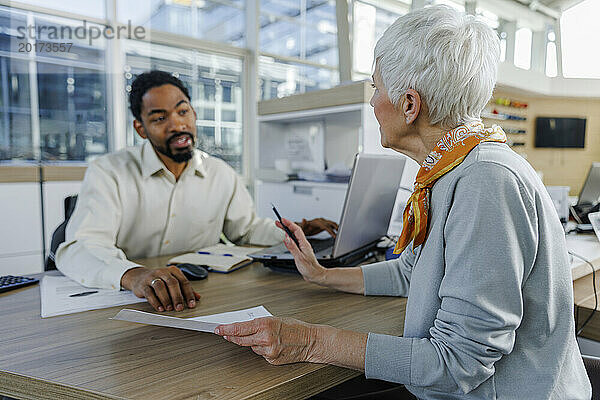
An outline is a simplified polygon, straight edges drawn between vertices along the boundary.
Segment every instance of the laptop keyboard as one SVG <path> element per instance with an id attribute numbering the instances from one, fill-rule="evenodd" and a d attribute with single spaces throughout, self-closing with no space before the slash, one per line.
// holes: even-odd
<path id="1" fill-rule="evenodd" d="M 333 247 L 335 239 L 332 237 L 325 239 L 308 239 L 308 240 L 312 247 L 314 252 L 317 253 L 323 250 L 328 248 Z"/>
<path id="2" fill-rule="evenodd" d="M 333 246 L 335 239 L 331 237 L 326 239 L 308 239 L 309 242 L 315 253 L 319 253 L 318 252 L 328 248 L 333 248 Z M 273 255 L 287 254 L 291 253 L 287 249 L 283 243 L 272 247 L 268 248 L 268 254 Z"/>

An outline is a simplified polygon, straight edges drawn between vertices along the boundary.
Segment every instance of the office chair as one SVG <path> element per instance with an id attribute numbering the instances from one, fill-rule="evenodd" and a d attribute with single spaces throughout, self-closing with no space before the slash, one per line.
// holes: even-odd
<path id="1" fill-rule="evenodd" d="M 600 358 L 598 357 L 583 355 L 583 359 L 586 370 L 592 386 L 592 400 L 600 400 Z"/>
<path id="2" fill-rule="evenodd" d="M 56 270 L 55 259 L 55 255 L 59 245 L 65 241 L 65 232 L 67 224 L 75 208 L 77 200 L 78 195 L 72 195 L 64 198 L 64 209 L 65 219 L 55 230 L 52 235 L 50 251 L 46 260 L 44 271 Z"/>

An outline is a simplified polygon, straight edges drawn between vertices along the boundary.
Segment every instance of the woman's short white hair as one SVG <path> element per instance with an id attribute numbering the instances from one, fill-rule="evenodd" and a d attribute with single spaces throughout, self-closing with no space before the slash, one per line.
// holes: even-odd
<path id="1" fill-rule="evenodd" d="M 397 19 L 384 33 L 377 43 L 375 49 L 375 57 L 383 84 L 388 91 L 388 96 L 395 106 L 407 89 L 414 89 L 420 94 L 429 109 L 429 120 L 432 125 L 439 124 L 447 130 L 468 122 L 479 121 L 481 112 L 491 97 L 496 80 L 500 49 L 499 39 L 492 29 L 474 17 L 457 11 L 447 6 L 434 6 L 411 12 Z"/>

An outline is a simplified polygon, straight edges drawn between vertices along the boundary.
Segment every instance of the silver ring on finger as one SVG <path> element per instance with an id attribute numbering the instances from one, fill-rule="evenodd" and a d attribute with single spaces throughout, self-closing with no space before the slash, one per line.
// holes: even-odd
<path id="1" fill-rule="evenodd" d="M 150 286 L 153 286 L 155 283 L 159 281 L 164 281 L 160 278 L 156 278 L 152 280 L 150 284 Z"/>

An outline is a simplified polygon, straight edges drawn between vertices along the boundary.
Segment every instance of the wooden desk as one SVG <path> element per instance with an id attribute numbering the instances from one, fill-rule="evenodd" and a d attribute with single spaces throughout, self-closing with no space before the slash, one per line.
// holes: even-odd
<path id="1" fill-rule="evenodd" d="M 595 307 L 595 302 L 593 280 L 591 273 L 573 282 L 574 288 L 574 292 L 575 312 L 577 316 L 577 321 L 580 327 L 588 317 Z M 600 310 L 597 310 L 595 314 L 582 331 L 581 336 L 593 340 L 600 342 Z M 596 271 L 596 280 L 595 284 L 598 295 L 600 296 L 600 271 Z"/>
<path id="2" fill-rule="evenodd" d="M 568 250 L 590 261 L 596 270 L 600 269 L 600 242 L 594 233 L 587 233 L 583 234 L 570 234 L 566 236 L 566 242 Z M 572 278 L 574 281 L 578 279 L 586 276 L 591 273 L 591 267 L 587 263 L 576 257 L 573 257 L 571 266 Z"/>
<path id="3" fill-rule="evenodd" d="M 586 262 L 574 257 L 571 267 L 573 279 L 574 298 L 576 319 L 579 328 L 592 312 L 595 306 L 594 288 L 593 284 L 592 267 L 596 272 L 596 286 L 598 294 L 600 295 L 600 256 L 600 243 L 594 233 L 587 234 L 571 234 L 566 236 L 567 246 L 569 250 L 588 260 L 593 265 L 591 266 Z M 583 337 L 597 341 L 600 341 L 600 313 L 598 311 L 587 324 L 581 334 Z"/>
<path id="4" fill-rule="evenodd" d="M 135 399 L 298 399 L 308 397 L 358 375 L 357 371 L 326 365 L 303 363 L 274 367 L 247 348 L 238 347 L 215 335 L 171 328 L 149 326 L 109 320 L 124 306 L 44 319 L 40 318 L 40 296 L 39 285 L 0 295 L 0 394 L 19 398 L 52 399 L 63 398 L 86 399 L 130 398 Z M 309 322 L 323 324 L 360 331 L 398 335 L 402 334 L 406 298 L 368 297 L 337 292 L 307 283 L 297 275 L 274 273 L 257 263 L 228 274 L 211 273 L 207 280 L 194 282 L 193 286 L 203 296 L 196 309 L 164 314 L 185 317 L 198 316 L 263 305 L 274 315 L 293 317 Z M 147 266 L 164 266 L 168 257 L 140 261 Z M 126 307 L 151 312 L 151 308 L 146 302 Z"/>

